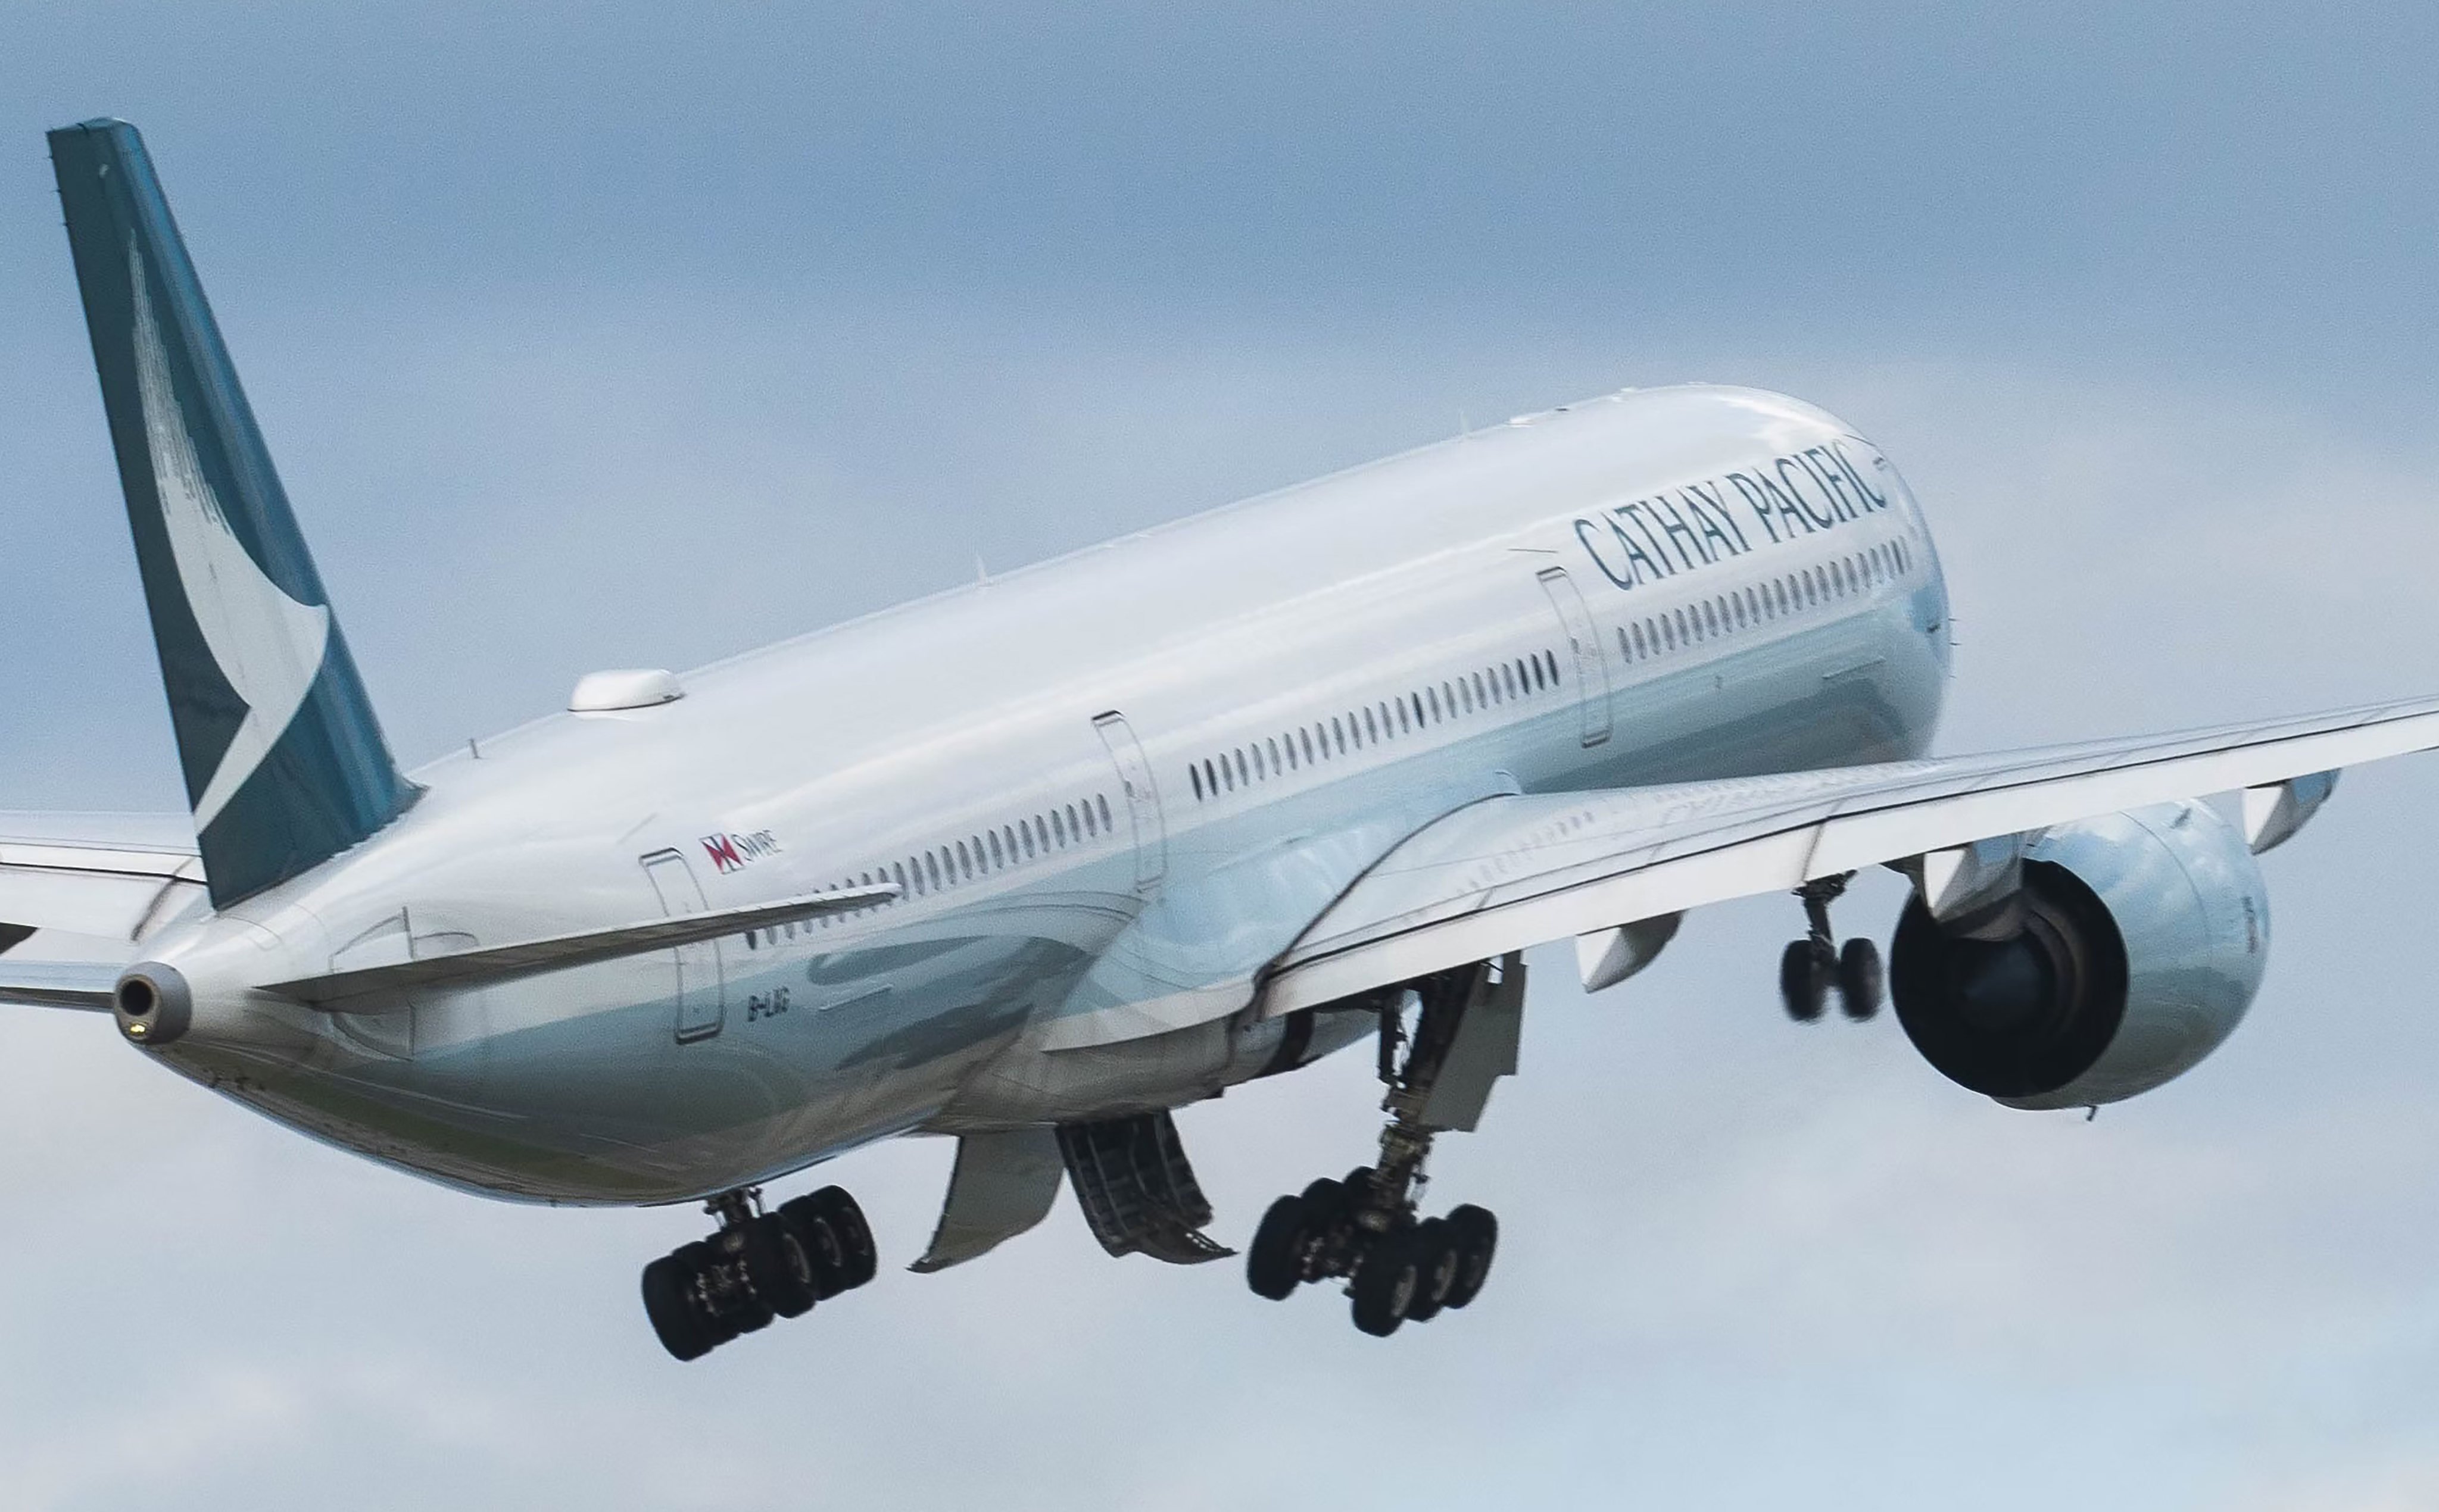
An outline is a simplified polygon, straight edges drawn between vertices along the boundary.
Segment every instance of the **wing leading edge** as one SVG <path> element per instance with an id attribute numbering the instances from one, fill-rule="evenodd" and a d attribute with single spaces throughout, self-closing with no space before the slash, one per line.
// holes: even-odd
<path id="1" fill-rule="evenodd" d="M 1400 844 L 1351 887 L 1269 970 L 1261 1001 L 1265 1014 L 1279 1015 L 1549 941 L 1591 934 L 1733 898 L 1794 889 L 1806 881 L 2157 802 L 2275 785 L 2374 759 L 2439 747 L 2439 699 L 2369 706 L 2285 720 L 2033 750 L 1643 789 L 1489 798 L 1449 814 Z"/>

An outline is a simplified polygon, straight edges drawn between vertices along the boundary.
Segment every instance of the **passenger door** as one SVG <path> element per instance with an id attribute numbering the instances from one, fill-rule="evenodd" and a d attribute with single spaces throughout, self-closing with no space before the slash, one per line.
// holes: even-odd
<path id="1" fill-rule="evenodd" d="M 718 941 L 708 941 L 676 947 L 670 953 L 676 969 L 675 1039 L 682 1043 L 707 1039 L 720 1033 L 724 1021 L 724 977 Z M 684 855 L 671 848 L 642 857 L 642 864 L 666 915 L 675 916 L 707 912 L 707 901 Z"/>
<path id="2" fill-rule="evenodd" d="M 1609 668 L 1604 648 L 1578 589 L 1563 568 L 1550 567 L 1537 575 L 1567 635 L 1578 689 L 1582 726 L 1581 743 L 1587 748 L 1606 742 L 1611 735 L 1611 691 Z"/>
<path id="3" fill-rule="evenodd" d="M 1136 891 L 1148 895 L 1165 876 L 1165 825 L 1149 765 L 1139 743 L 1122 714 L 1113 710 L 1097 717 L 1093 722 L 1115 767 L 1132 827 L 1135 849 Z"/>

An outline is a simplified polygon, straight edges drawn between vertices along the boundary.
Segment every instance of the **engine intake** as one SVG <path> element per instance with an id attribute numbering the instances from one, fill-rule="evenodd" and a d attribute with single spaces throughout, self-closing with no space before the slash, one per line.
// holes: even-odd
<path id="1" fill-rule="evenodd" d="M 1908 904 L 1891 947 L 1890 986 L 1896 1012 L 1908 1037 L 1936 1070 L 1958 1083 L 2013 1107 L 2049 1110 L 2117 1101 L 2158 1087 L 2197 1064 L 2231 1034 L 2256 994 L 2266 962 L 2269 905 L 2260 874 L 2241 833 L 2206 804 L 2189 799 L 2051 828 L 2026 847 L 2022 875 L 2022 930 L 1997 942 L 1962 937 L 1937 924 L 1918 897 Z"/>

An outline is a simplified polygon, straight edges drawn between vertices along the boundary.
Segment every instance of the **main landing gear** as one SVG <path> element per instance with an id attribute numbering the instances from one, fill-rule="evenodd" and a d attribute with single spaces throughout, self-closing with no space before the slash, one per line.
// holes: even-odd
<path id="1" fill-rule="evenodd" d="M 854 1199 L 841 1187 L 828 1186 L 763 1213 L 758 1187 L 732 1190 L 704 1204 L 721 1225 L 710 1237 L 685 1245 L 643 1268 L 641 1287 L 645 1308 L 660 1343 L 678 1360 L 690 1361 L 740 1335 L 766 1327 L 775 1317 L 796 1317 L 837 1293 L 863 1285 L 877 1273 L 877 1254 L 869 1226 Z"/>
<path id="2" fill-rule="evenodd" d="M 1808 925 L 1807 937 L 1789 943 L 1781 958 L 1780 984 L 1787 1013 L 1795 1021 L 1808 1023 L 1821 1019 L 1833 987 L 1844 1016 L 1858 1022 L 1871 1019 L 1880 1007 L 1885 983 L 1880 952 L 1871 939 L 1855 936 L 1839 949 L 1829 919 L 1828 905 L 1843 893 L 1853 873 L 1812 881 L 1795 891 L 1805 907 Z"/>
<path id="3" fill-rule="evenodd" d="M 1425 977 L 1382 1006 L 1379 1063 L 1387 1114 L 1377 1165 L 1351 1170 L 1343 1181 L 1325 1178 L 1271 1204 L 1247 1252 L 1247 1284 L 1258 1296 L 1282 1301 L 1303 1284 L 1345 1278 L 1354 1325 L 1365 1334 L 1386 1337 L 1407 1321 L 1419 1323 L 1471 1303 L 1487 1278 L 1497 1248 L 1498 1221 L 1487 1208 L 1464 1203 L 1443 1217 L 1420 1218 L 1416 1200 L 1426 1182 L 1423 1166 L 1435 1132 L 1474 1128 L 1493 1077 L 1514 1070 L 1515 1025 L 1523 989 L 1522 959 L 1514 956 Z M 1404 1026 L 1409 997 L 1419 1003 L 1411 1035 Z"/>

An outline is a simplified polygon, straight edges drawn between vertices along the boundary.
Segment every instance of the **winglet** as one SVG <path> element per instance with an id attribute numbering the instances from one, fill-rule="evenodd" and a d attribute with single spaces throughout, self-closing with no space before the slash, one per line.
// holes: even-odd
<path id="1" fill-rule="evenodd" d="M 396 769 L 137 132 L 123 121 L 95 120 L 47 134 L 198 838 L 214 903 L 224 906 L 294 876 L 364 840 L 403 811 L 418 792 Z"/>

